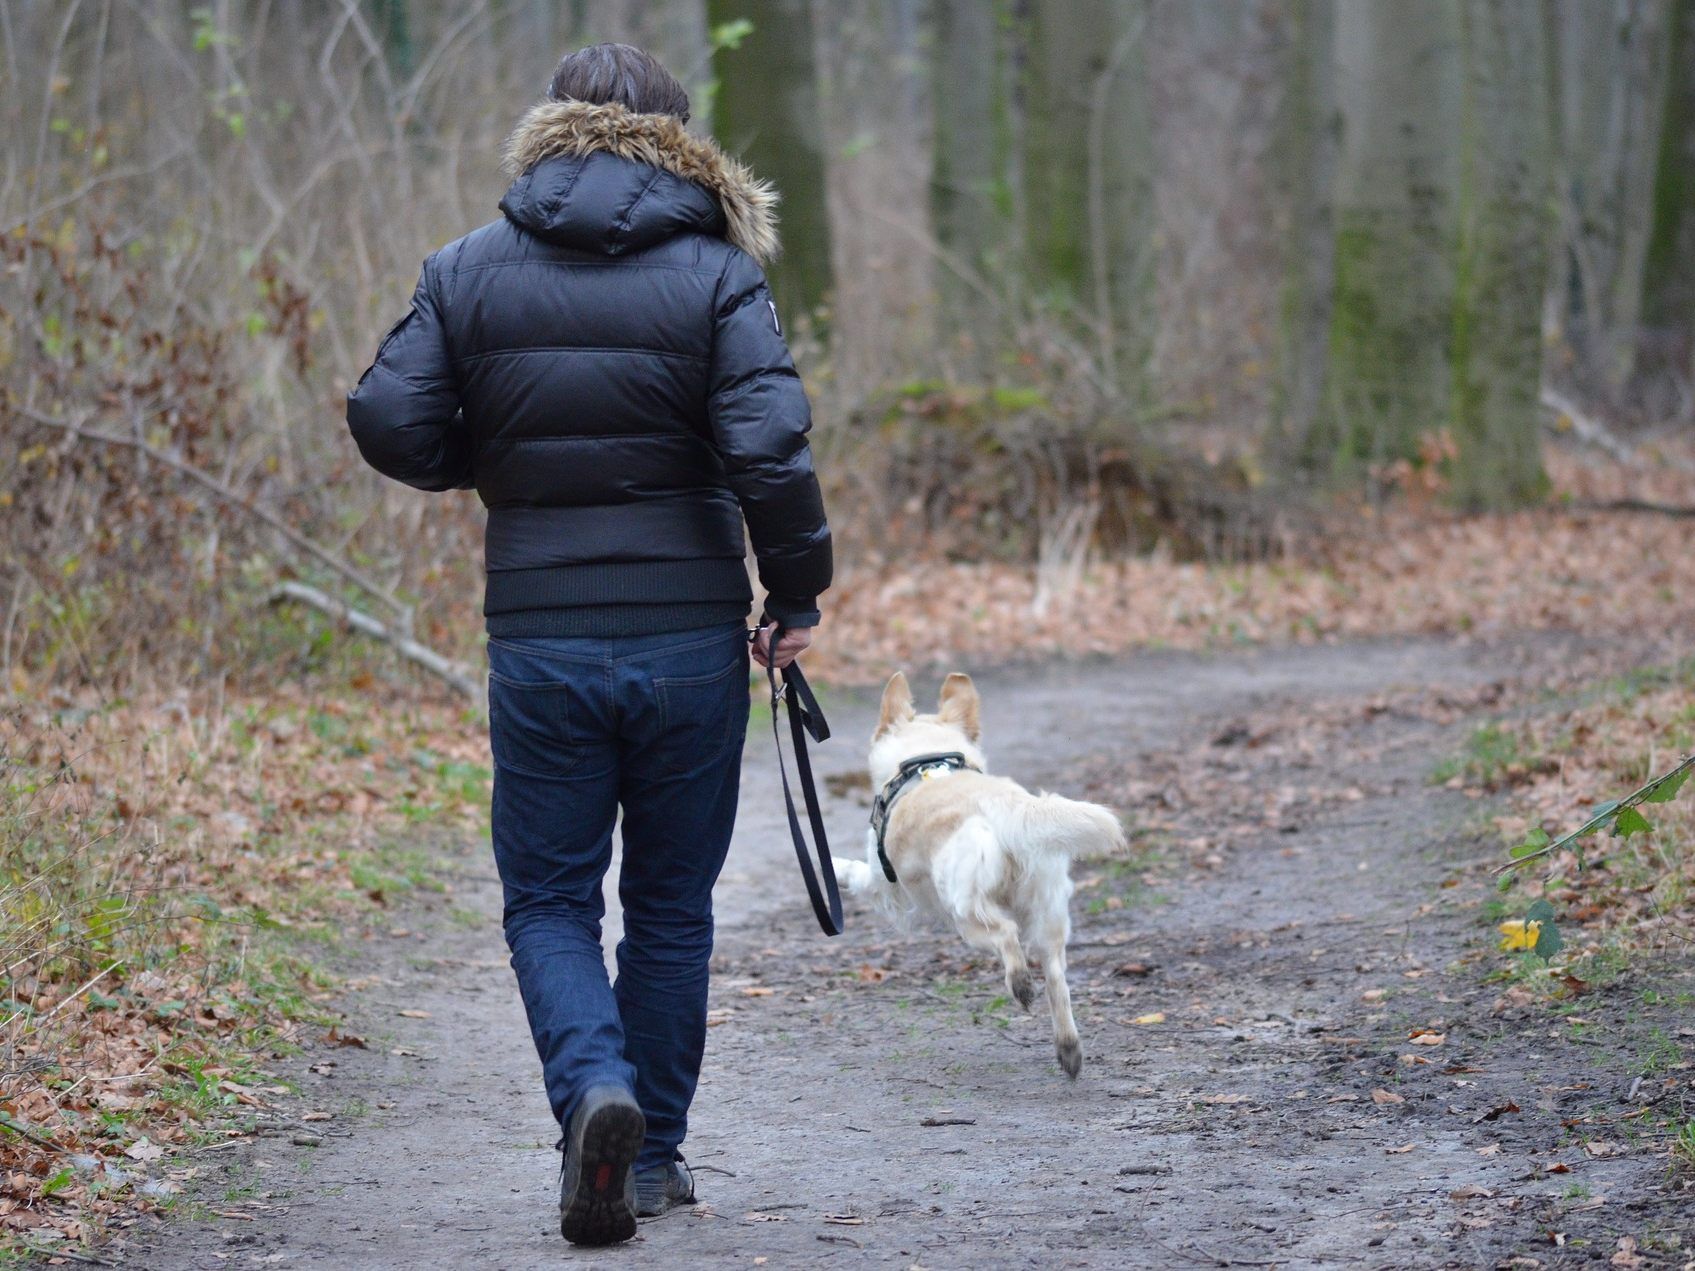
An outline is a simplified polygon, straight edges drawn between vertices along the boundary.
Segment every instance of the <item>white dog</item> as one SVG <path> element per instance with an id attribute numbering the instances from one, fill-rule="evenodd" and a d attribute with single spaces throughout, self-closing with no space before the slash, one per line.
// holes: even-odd
<path id="1" fill-rule="evenodd" d="M 969 944 L 995 952 L 1001 959 L 1009 992 L 1027 1010 L 1035 997 L 1029 962 L 1041 965 L 1059 1062 L 1069 1077 L 1076 1078 L 1083 1062 L 1066 980 L 1066 944 L 1069 938 L 1070 858 L 1124 850 L 1126 842 L 1121 822 L 1107 808 L 1050 794 L 1032 795 L 1010 779 L 986 775 L 980 738 L 980 698 L 968 675 L 947 676 L 936 715 L 916 715 L 908 681 L 898 671 L 887 684 L 869 755 L 870 778 L 877 795 L 866 861 L 835 860 L 836 872 L 850 892 L 864 893 L 891 917 L 920 906 L 947 918 Z"/>

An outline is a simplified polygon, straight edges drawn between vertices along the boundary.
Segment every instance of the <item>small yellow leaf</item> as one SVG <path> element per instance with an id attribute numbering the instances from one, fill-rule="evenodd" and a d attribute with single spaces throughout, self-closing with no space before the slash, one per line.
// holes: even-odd
<path id="1" fill-rule="evenodd" d="M 1139 1025 L 1148 1025 L 1159 1024 L 1165 1022 L 1166 1016 L 1164 1012 L 1154 1012 L 1136 1017 L 1132 1022 Z"/>
<path id="2" fill-rule="evenodd" d="M 1445 1041 L 1445 1033 L 1427 1029 L 1414 1029 L 1409 1039 L 1411 1044 L 1415 1045 L 1430 1046 L 1442 1045 Z"/>
<path id="3" fill-rule="evenodd" d="M 1533 950 L 1538 942 L 1540 931 L 1540 921 L 1510 920 L 1500 924 L 1498 928 L 1503 937 L 1499 944 L 1500 949 L 1506 951 Z"/>

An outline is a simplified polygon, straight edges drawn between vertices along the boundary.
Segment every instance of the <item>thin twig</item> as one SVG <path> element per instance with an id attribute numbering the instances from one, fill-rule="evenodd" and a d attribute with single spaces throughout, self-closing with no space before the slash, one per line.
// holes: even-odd
<path id="1" fill-rule="evenodd" d="M 1695 752 L 1684 758 L 1675 768 L 1655 778 L 1625 797 L 1603 808 L 1573 831 L 1533 851 L 1514 858 L 1494 871 L 1497 875 L 1506 873 L 1531 861 L 1550 855 L 1602 826 L 1622 812 L 1643 803 L 1659 788 L 1695 767 Z"/>
<path id="2" fill-rule="evenodd" d="M 55 1258 L 63 1258 L 80 1263 L 104 1266 L 114 1266 L 119 1265 L 99 1256 L 61 1248 L 24 1243 L 20 1246 L 24 1252 L 50 1259 Z"/>

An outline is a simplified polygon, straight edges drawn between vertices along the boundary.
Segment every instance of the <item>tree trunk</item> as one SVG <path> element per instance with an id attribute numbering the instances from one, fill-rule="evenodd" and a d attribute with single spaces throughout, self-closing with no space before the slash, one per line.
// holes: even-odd
<path id="1" fill-rule="evenodd" d="M 1453 317 L 1451 427 L 1457 451 L 1451 470 L 1451 495 L 1460 506 L 1475 509 L 1511 506 L 1539 499 L 1547 487 L 1540 460 L 1541 312 L 1550 241 L 1551 171 L 1546 109 L 1547 67 L 1538 0 L 1465 0 L 1462 10 L 1464 73 L 1459 139 L 1458 236 Z"/>
<path id="2" fill-rule="evenodd" d="M 1447 352 L 1453 285 L 1452 253 L 1457 165 L 1452 141 L 1457 129 L 1461 76 L 1459 0 L 1406 0 L 1402 4 L 1342 3 L 1336 12 L 1337 96 L 1343 127 L 1336 182 L 1333 304 L 1328 341 L 1330 363 L 1325 408 L 1307 439 L 1305 464 L 1344 475 L 1418 455 L 1422 439 L 1446 423 L 1449 378 Z"/>
<path id="3" fill-rule="evenodd" d="M 935 0 L 932 63 L 934 138 L 930 196 L 935 232 L 944 257 L 937 266 L 941 335 L 946 349 L 978 376 L 989 369 L 1007 325 L 995 311 L 1012 303 L 1011 232 L 1013 204 L 1008 61 L 1004 38 L 1010 17 L 1006 0 Z"/>
<path id="4" fill-rule="evenodd" d="M 1667 0 L 1553 0 L 1552 30 L 1559 47 L 1559 196 L 1567 294 L 1559 330 L 1574 355 L 1576 375 L 1586 390 L 1619 405 L 1629 380 L 1642 305 L 1643 264 L 1647 246 L 1665 69 Z"/>
<path id="5" fill-rule="evenodd" d="M 833 0 L 816 8 L 816 34 L 826 153 L 833 285 L 830 297 L 831 368 L 848 401 L 913 376 L 934 377 L 938 369 L 933 321 L 935 260 L 929 248 L 926 200 L 932 150 L 924 55 L 920 51 L 920 0 Z"/>
<path id="6" fill-rule="evenodd" d="M 1012 139 L 1009 100 L 1010 83 L 1005 35 L 1010 13 L 1004 0 L 935 0 L 931 64 L 932 97 L 936 135 L 932 149 L 931 212 L 943 258 L 937 266 L 942 345 L 977 377 L 989 368 L 1007 325 L 995 311 L 1012 303 Z"/>
<path id="7" fill-rule="evenodd" d="M 1669 57 L 1648 243 L 1645 252 L 1640 336 L 1636 345 L 1636 389 L 1652 417 L 1688 412 L 1695 369 L 1695 0 L 1673 0 Z"/>
<path id="8" fill-rule="evenodd" d="M 379 12 L 385 52 L 397 82 L 404 82 L 410 78 L 416 67 L 416 54 L 410 12 L 409 0 L 379 0 Z"/>
<path id="9" fill-rule="evenodd" d="M 1145 51 L 1149 12 L 1148 0 L 1045 0 L 1033 6 L 1027 28 L 1027 74 L 1023 147 L 1027 270 L 1039 294 L 1061 312 L 1070 311 L 1086 320 L 1104 375 L 1128 398 L 1144 400 L 1151 328 L 1153 203 L 1151 189 L 1152 148 Z"/>
<path id="10" fill-rule="evenodd" d="M 831 249 L 826 192 L 826 169 L 811 12 L 807 0 L 710 0 L 709 13 L 713 28 L 743 17 L 753 23 L 753 31 L 735 48 L 720 48 L 714 57 L 718 88 L 713 104 L 715 132 L 728 148 L 742 156 L 759 175 L 773 181 L 781 195 L 783 256 L 769 272 L 776 303 L 786 322 L 816 317 L 831 290 Z"/>
<path id="11" fill-rule="evenodd" d="M 1275 460 L 1286 462 L 1302 455 L 1299 440 L 1309 435 L 1322 417 L 1326 392 L 1335 242 L 1332 214 L 1338 135 L 1334 58 L 1336 0 L 1293 0 L 1290 9 L 1286 75 L 1271 156 L 1282 256 L 1276 379 L 1273 392 L 1271 446 Z"/>

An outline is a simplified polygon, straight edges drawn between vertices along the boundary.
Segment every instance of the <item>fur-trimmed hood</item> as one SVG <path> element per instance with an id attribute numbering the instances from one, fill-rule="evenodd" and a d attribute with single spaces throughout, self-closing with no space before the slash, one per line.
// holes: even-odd
<path id="1" fill-rule="evenodd" d="M 637 113 L 617 103 L 594 104 L 577 101 L 543 101 L 525 113 L 504 147 L 505 168 L 517 178 L 500 206 L 513 220 L 544 237 L 578 237 L 595 228 L 585 218 L 599 215 L 607 224 L 598 246 L 614 255 L 660 234 L 689 229 L 718 233 L 763 265 L 776 258 L 778 245 L 775 189 L 710 140 L 689 134 L 680 120 L 668 115 Z M 633 202 L 588 197 L 576 175 L 565 181 L 536 180 L 538 167 L 551 159 L 587 160 L 601 154 L 657 170 L 675 180 L 671 200 L 651 198 L 660 183 L 645 177 L 633 190 Z M 691 190 L 707 195 L 707 199 L 691 198 Z"/>

